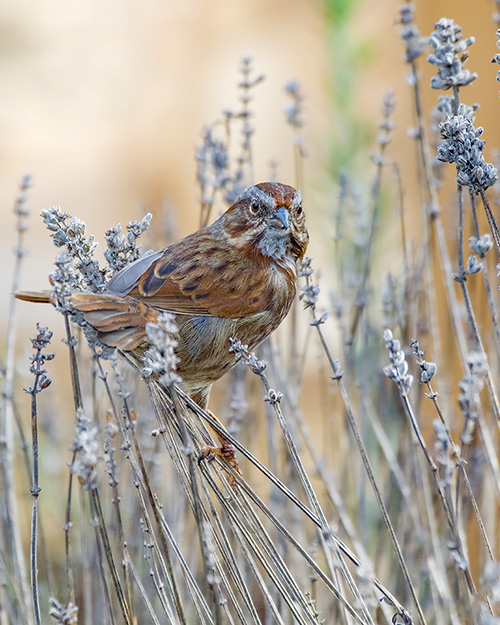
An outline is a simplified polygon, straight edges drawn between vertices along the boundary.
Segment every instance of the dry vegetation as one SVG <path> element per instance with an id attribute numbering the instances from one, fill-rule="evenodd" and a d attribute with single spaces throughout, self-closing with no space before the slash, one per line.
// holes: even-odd
<path id="1" fill-rule="evenodd" d="M 482 157 L 481 129 L 474 127 L 474 109 L 467 105 L 467 86 L 477 77 L 465 67 L 471 43 L 451 20 L 440 20 L 430 40 L 421 37 L 413 22 L 413 6 L 407 2 L 400 11 L 400 26 L 414 100 L 415 124 L 407 145 L 417 153 L 417 170 L 401 172 L 391 151 L 393 98 L 387 94 L 372 164 L 373 179 L 365 191 L 359 189 L 357 171 L 341 173 L 338 197 L 331 219 L 334 229 L 329 267 L 321 267 L 321 276 L 334 276 L 335 290 L 320 292 L 310 258 L 301 267 L 301 296 L 282 331 L 254 355 L 238 343 L 230 347 L 242 363 L 232 372 L 221 416 L 241 459 L 242 477 L 221 459 L 199 461 L 201 449 L 221 426 L 177 389 L 170 323 L 152 330 L 154 377 L 124 356 L 87 341 L 79 326 L 73 324 L 64 296 L 74 288 L 98 289 L 112 273 L 138 256 L 137 237 L 147 240 L 148 219 L 106 232 L 107 266 L 101 268 L 93 258 L 94 244 L 83 223 L 55 209 L 42 213 L 56 245 L 64 249 L 51 276 L 67 336 L 74 405 L 60 406 L 50 387 L 50 330 L 36 328 L 30 371 L 22 381 L 14 377 L 14 335 L 8 327 L 0 427 L 0 623 L 14 625 L 55 622 L 67 624 L 134 623 L 430 623 L 496 623 L 500 617 L 499 453 L 500 408 L 499 399 L 500 337 L 497 269 L 500 235 L 494 212 L 496 169 Z M 253 180 L 251 102 L 262 79 L 244 59 L 240 89 L 241 109 L 206 129 L 197 156 L 201 224 L 212 220 L 219 199 L 229 202 Z M 303 185 L 302 95 L 297 83 L 286 86 L 297 186 Z M 75 417 L 75 437 L 69 450 L 55 446 L 49 432 L 41 427 L 42 404 Z M 421 206 L 419 247 L 410 245 L 406 225 L 404 187 L 410 177 L 417 181 Z M 419 66 L 429 54 L 437 73 L 431 84 L 440 100 L 435 112 L 422 111 Z M 29 180 L 23 180 L 15 206 L 18 222 L 17 261 L 12 290 L 19 288 Z M 384 245 L 395 260 L 391 275 L 377 276 L 377 256 Z M 441 188 L 442 167 L 457 167 L 457 183 L 453 189 Z M 22 389 L 31 395 L 31 416 L 17 409 Z M 446 233 L 441 214 L 453 210 L 454 229 Z M 319 367 L 306 353 L 321 353 Z M 439 205 L 452 192 L 453 206 Z M 19 304 L 12 299 L 11 320 Z"/>

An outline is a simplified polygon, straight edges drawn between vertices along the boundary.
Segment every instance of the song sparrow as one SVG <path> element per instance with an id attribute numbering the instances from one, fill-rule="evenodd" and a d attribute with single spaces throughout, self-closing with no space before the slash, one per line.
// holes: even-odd
<path id="1" fill-rule="evenodd" d="M 124 268 L 109 281 L 103 293 L 75 292 L 71 297 L 71 306 L 83 312 L 85 320 L 98 331 L 98 337 L 105 344 L 126 351 L 143 352 L 147 346 L 146 323 L 156 321 L 159 313 L 164 310 L 175 313 L 178 330 L 178 372 L 183 380 L 182 386 L 189 396 L 203 408 L 207 407 L 211 385 L 236 364 L 234 355 L 229 352 L 230 336 L 239 339 L 252 350 L 274 331 L 288 313 L 296 293 L 297 261 L 303 258 L 308 242 L 308 237 L 300 192 L 288 185 L 266 182 L 247 188 L 233 205 L 214 223 L 182 239 L 163 250 L 143 257 Z M 17 293 L 20 299 L 42 301 L 35 294 Z"/>

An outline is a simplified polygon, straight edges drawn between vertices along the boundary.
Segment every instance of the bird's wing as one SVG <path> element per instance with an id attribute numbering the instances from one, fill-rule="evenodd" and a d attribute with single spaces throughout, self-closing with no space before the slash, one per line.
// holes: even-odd
<path id="1" fill-rule="evenodd" d="M 123 295 L 129 295 L 151 306 L 179 313 L 234 318 L 238 318 L 261 312 L 269 308 L 271 294 L 270 283 L 273 270 L 262 264 L 260 266 L 212 234 L 208 228 L 187 237 L 167 248 L 157 257 L 140 267 L 135 267 L 133 263 L 128 270 L 130 274 L 125 270 L 120 279 L 121 283 L 129 285 L 128 289 L 119 293 Z M 276 275 L 276 280 L 280 280 L 280 276 Z"/>
<path id="2" fill-rule="evenodd" d="M 123 295 L 128 293 L 137 283 L 144 272 L 156 261 L 161 257 L 164 250 L 153 253 L 145 254 L 142 257 L 126 266 L 111 278 L 106 285 L 106 292 L 117 295 Z"/>

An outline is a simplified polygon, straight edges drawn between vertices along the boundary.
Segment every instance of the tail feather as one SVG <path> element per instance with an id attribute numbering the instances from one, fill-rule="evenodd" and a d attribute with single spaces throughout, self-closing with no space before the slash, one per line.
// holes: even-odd
<path id="1" fill-rule="evenodd" d="M 111 347 L 115 347 L 123 351 L 131 351 L 135 350 L 140 346 L 145 344 L 147 340 L 147 336 L 144 328 L 135 327 L 131 327 L 108 332 L 98 332 L 98 337 L 101 342 Z"/>
<path id="2" fill-rule="evenodd" d="M 134 323 L 134 313 L 129 311 L 123 312 L 114 312 L 107 308 L 108 309 L 93 310 L 85 312 L 84 315 L 86 321 L 97 329 L 102 332 L 110 332 L 116 330 L 117 327 L 122 328 L 126 328 L 130 327 L 131 322 Z"/>
<path id="3" fill-rule="evenodd" d="M 69 302 L 74 309 L 82 312 L 86 321 L 97 330 L 99 339 L 105 344 L 126 351 L 132 351 L 147 341 L 146 326 L 147 322 L 156 322 L 158 317 L 158 311 L 132 297 L 120 296 L 106 293 L 98 294 L 94 293 L 76 292 L 71 295 Z M 53 303 L 50 290 L 44 291 L 19 291 L 14 294 L 17 299 L 30 302 L 43 303 Z"/>
<path id="4" fill-rule="evenodd" d="M 18 291 L 14 293 L 15 298 L 24 301 L 32 302 L 37 303 L 52 303 L 50 290 L 44 290 L 42 291 Z"/>
<path id="5" fill-rule="evenodd" d="M 98 331 L 99 338 L 104 344 L 127 351 L 131 351 L 147 341 L 147 337 L 145 329 L 147 322 L 156 322 L 159 312 L 131 297 L 123 297 L 110 294 L 74 293 L 71 297 L 71 304 L 73 308 L 82 312 L 86 321 Z"/>

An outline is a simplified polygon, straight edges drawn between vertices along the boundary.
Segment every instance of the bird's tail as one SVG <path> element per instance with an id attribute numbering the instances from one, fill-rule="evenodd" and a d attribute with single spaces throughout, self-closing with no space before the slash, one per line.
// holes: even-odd
<path id="1" fill-rule="evenodd" d="M 147 341 L 146 326 L 147 322 L 156 322 L 158 317 L 158 311 L 132 297 L 124 297 L 105 293 L 99 294 L 95 293 L 75 292 L 67 299 L 72 308 L 83 313 L 84 318 L 87 323 L 97 330 L 99 340 L 106 345 L 126 351 L 132 351 Z M 25 301 L 40 303 L 53 303 L 51 292 L 47 291 L 20 291 L 15 293 L 16 298 Z"/>
<path id="2" fill-rule="evenodd" d="M 51 296 L 51 292 L 48 290 L 41 291 L 18 291 L 13 294 L 17 299 L 30 302 L 39 303 L 52 303 Z"/>
<path id="3" fill-rule="evenodd" d="M 147 322 L 156 322 L 158 317 L 158 311 L 132 297 L 120 296 L 110 294 L 80 293 L 72 293 L 70 300 L 71 307 L 83 313 L 85 321 L 97 330 L 99 340 L 105 344 L 126 351 L 132 351 L 147 341 L 146 326 Z"/>

